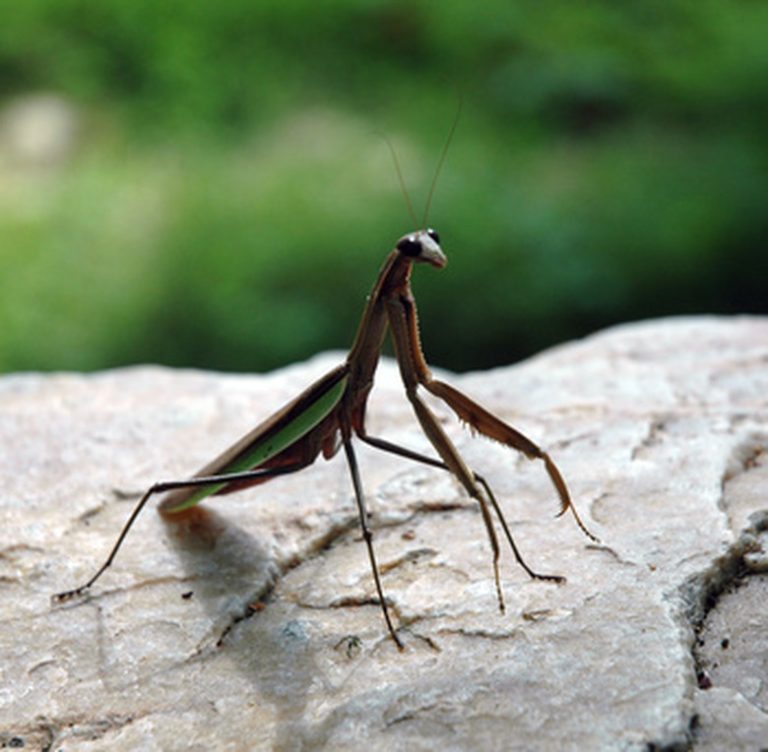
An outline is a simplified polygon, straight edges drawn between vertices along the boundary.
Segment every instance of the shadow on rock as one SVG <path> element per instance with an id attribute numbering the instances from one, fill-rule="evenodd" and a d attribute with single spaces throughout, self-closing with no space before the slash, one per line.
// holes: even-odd
<path id="1" fill-rule="evenodd" d="M 264 544 L 240 527 L 213 510 L 194 507 L 182 513 L 163 517 L 168 538 L 179 556 L 183 569 L 192 582 L 191 596 L 202 605 L 211 621 L 210 637 L 200 646 L 202 660 L 213 651 L 223 651 L 231 657 L 233 665 L 254 684 L 260 697 L 273 705 L 279 716 L 273 749 L 292 749 L 294 739 L 303 737 L 304 715 L 310 691 L 320 674 L 315 657 L 316 647 L 309 632 L 311 625 L 293 613 L 295 606 L 278 602 L 263 605 L 263 599 L 268 597 L 280 573 Z M 249 619 L 249 627 L 241 623 Z"/>

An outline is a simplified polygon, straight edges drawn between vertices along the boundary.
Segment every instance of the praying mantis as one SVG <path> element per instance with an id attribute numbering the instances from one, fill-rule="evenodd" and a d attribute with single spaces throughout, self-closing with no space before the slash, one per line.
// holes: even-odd
<path id="1" fill-rule="evenodd" d="M 401 237 L 385 261 L 369 296 L 353 343 L 345 361 L 314 382 L 290 402 L 270 416 L 188 479 L 155 483 L 144 493 L 128 518 L 106 560 L 85 584 L 55 596 L 62 601 L 81 594 L 92 586 L 110 566 L 139 514 L 153 496 L 167 494 L 159 506 L 163 514 L 171 516 L 193 507 L 209 496 L 230 493 L 302 470 L 322 455 L 328 461 L 343 447 L 350 472 L 359 519 L 378 598 L 389 635 L 401 651 L 404 646 L 391 619 L 378 568 L 353 437 L 378 450 L 452 473 L 467 494 L 478 503 L 491 548 L 495 588 L 500 611 L 505 610 L 499 570 L 500 548 L 492 513 L 496 515 L 516 561 L 533 579 L 564 582 L 563 576 L 535 572 L 524 560 L 514 540 L 502 510 L 486 479 L 469 467 L 418 390 L 423 389 L 444 402 L 470 429 L 522 453 L 525 457 L 542 461 L 560 502 L 559 516 L 569 510 L 585 536 L 597 541 L 579 517 L 561 473 L 549 455 L 526 436 L 447 383 L 433 377 L 422 352 L 416 306 L 411 287 L 411 273 L 415 264 L 442 269 L 447 263 L 437 231 L 422 228 Z M 422 429 L 438 456 L 432 457 L 368 433 L 365 424 L 367 404 L 386 334 L 390 334 L 405 392 Z"/>

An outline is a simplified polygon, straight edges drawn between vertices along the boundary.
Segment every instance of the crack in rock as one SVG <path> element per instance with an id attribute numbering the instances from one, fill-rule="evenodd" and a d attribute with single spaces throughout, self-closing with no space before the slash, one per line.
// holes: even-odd
<path id="1" fill-rule="evenodd" d="M 741 727 L 753 727 L 760 716 L 766 719 L 762 728 L 754 733 L 768 734 L 768 615 L 764 609 L 768 598 L 768 578 L 754 571 L 749 558 L 755 555 L 761 563 L 768 557 L 768 510 L 751 514 L 748 526 L 724 555 L 720 557 L 703 573 L 697 574 L 684 585 L 682 593 L 693 635 L 691 650 L 696 683 L 700 693 L 726 689 L 747 701 L 740 716 L 723 721 L 722 710 L 708 712 L 708 724 L 692 723 L 693 739 L 710 738 L 717 733 L 719 724 L 737 723 Z M 758 712 L 748 719 L 745 715 L 749 706 Z M 762 565 L 757 570 L 764 572 Z"/>

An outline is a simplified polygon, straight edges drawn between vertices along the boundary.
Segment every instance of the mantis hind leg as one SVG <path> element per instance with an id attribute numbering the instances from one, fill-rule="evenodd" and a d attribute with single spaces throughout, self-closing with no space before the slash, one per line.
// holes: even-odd
<path id="1" fill-rule="evenodd" d="M 111 565 L 131 528 L 148 501 L 157 494 L 184 488 L 203 488 L 237 481 L 258 480 L 267 480 L 273 477 L 290 473 L 300 470 L 310 463 L 302 462 L 295 465 L 274 468 L 258 469 L 234 473 L 192 478 L 184 480 L 160 482 L 153 484 L 143 495 L 130 514 L 108 556 L 102 565 L 88 581 L 73 589 L 59 593 L 54 596 L 55 600 L 61 602 L 79 595 L 91 587 Z"/>

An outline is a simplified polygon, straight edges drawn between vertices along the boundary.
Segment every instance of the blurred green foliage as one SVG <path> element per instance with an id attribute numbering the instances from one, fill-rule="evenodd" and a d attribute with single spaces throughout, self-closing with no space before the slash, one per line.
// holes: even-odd
<path id="1" fill-rule="evenodd" d="M 681 313 L 766 312 L 768 208 L 768 4 L 743 0 L 645 0 L 641 2 L 427 2 L 423 0 L 219 0 L 215 3 L 106 0 L 28 0 L 4 6 L 0 28 L 0 366 L 3 370 L 96 368 L 142 361 L 250 371 L 275 367 L 329 348 L 347 348 L 380 264 L 398 236 L 412 228 L 382 132 L 395 144 L 418 218 L 461 92 L 464 114 L 438 183 L 429 219 L 440 231 L 450 263 L 443 272 L 417 268 L 414 282 L 429 361 L 460 370 L 506 363 L 547 346 L 625 320 Z M 21 158 L 3 141 L 2 112 L 38 92 L 54 92 L 76 108 L 78 131 L 66 155 L 42 162 Z"/>

